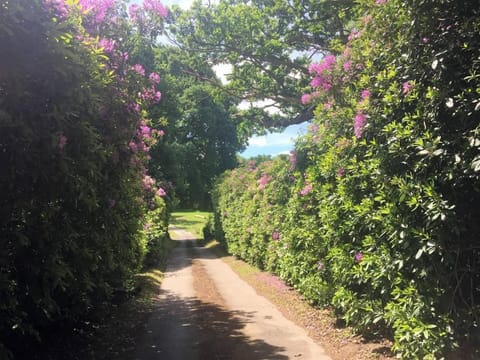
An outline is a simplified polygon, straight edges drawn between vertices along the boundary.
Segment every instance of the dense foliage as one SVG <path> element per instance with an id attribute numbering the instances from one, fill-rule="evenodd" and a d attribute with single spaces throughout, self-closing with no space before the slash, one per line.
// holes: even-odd
<path id="1" fill-rule="evenodd" d="M 165 190 L 156 188 L 153 179 L 146 175 L 144 164 L 148 157 L 148 147 L 154 143 L 157 131 L 149 127 L 145 109 L 148 104 L 158 101 L 161 95 L 156 89 L 159 79 L 158 74 L 146 74 L 142 65 L 128 62 L 128 50 L 121 41 L 149 20 L 153 30 L 166 9 L 157 1 L 147 1 L 136 13 L 142 16 L 142 22 L 127 17 L 120 2 L 108 1 L 0 0 L 0 7 L 0 132 L 0 304 L 0 358 L 5 359 L 10 352 L 28 351 L 22 344 L 31 337 L 41 338 L 42 332 L 54 323 L 66 324 L 79 319 L 109 301 L 116 292 L 129 290 L 133 273 L 139 268 L 146 250 L 154 251 L 150 234 L 144 235 L 142 229 L 147 208 L 156 207 L 165 231 L 164 200 Z"/>
<path id="2" fill-rule="evenodd" d="M 165 135 L 150 153 L 152 158 L 149 164 L 150 173 L 156 178 L 164 180 L 170 202 L 180 208 L 210 209 L 210 191 L 214 178 L 226 170 L 236 167 L 236 152 L 241 149 L 245 139 L 241 134 L 240 127 L 243 121 L 241 117 L 234 115 L 237 111 L 235 98 L 222 91 L 220 81 L 209 65 L 194 54 L 188 54 L 171 46 L 161 46 L 154 53 L 154 70 L 160 74 L 162 79 L 161 88 L 165 94 L 161 104 L 151 109 L 151 113 L 165 131 Z"/>
<path id="3" fill-rule="evenodd" d="M 175 8 L 167 29 L 170 36 L 184 51 L 195 52 L 208 64 L 229 64 L 233 68 L 228 76 L 229 82 L 223 89 L 239 99 L 250 101 L 252 106 L 244 111 L 243 115 L 249 118 L 252 127 L 279 127 L 310 120 L 312 116 L 312 108 L 302 107 L 298 100 L 298 94 L 308 86 L 309 77 L 307 67 L 313 58 L 317 58 L 327 49 L 332 38 L 337 38 L 341 41 L 346 41 L 354 2 L 350 0 L 335 1 L 327 0 L 295 0 L 291 1 L 275 0 L 256 0 L 252 1 L 236 0 L 221 0 L 217 2 L 202 3 L 196 0 L 188 11 Z M 274 108 L 281 111 L 268 111 Z"/>
<path id="4" fill-rule="evenodd" d="M 480 143 L 479 136 L 480 84 L 479 80 L 480 18 L 474 1 L 428 1 L 364 0 L 357 9 L 359 18 L 345 45 L 341 42 L 330 44 L 335 55 L 328 55 L 319 63 L 310 66 L 312 92 L 302 97 L 302 103 L 316 105 L 315 119 L 308 134 L 299 141 L 289 161 L 280 159 L 255 166 L 253 163 L 227 173 L 216 187 L 216 236 L 223 236 L 230 251 L 262 267 L 275 271 L 297 288 L 311 301 L 333 307 L 339 316 L 361 331 L 391 333 L 395 341 L 393 350 L 404 358 L 439 358 L 449 350 L 469 340 L 475 342 L 478 335 L 480 272 L 478 212 Z"/>

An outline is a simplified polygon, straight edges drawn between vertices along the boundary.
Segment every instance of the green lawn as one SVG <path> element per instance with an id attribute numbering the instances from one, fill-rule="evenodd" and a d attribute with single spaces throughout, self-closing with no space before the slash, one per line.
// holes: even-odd
<path id="1" fill-rule="evenodd" d="M 210 213 L 211 212 L 197 211 L 180 211 L 171 213 L 170 225 L 177 227 L 190 232 L 194 234 L 198 239 L 203 238 L 203 226 L 207 223 Z"/>

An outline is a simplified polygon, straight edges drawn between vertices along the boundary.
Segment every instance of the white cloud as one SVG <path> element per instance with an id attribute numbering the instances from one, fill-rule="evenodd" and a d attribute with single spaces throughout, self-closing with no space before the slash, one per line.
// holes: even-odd
<path id="1" fill-rule="evenodd" d="M 280 133 L 271 133 L 261 136 L 254 136 L 248 140 L 249 146 L 264 147 L 272 146 L 287 145 L 293 145 L 294 141 L 294 137 L 290 134 Z"/>
<path id="2" fill-rule="evenodd" d="M 227 84 L 228 82 L 226 75 L 230 74 L 232 71 L 232 65 L 227 63 L 222 63 L 220 64 L 214 65 L 212 68 L 215 73 L 216 73 L 217 77 L 221 80 L 222 84 Z"/>
<path id="3" fill-rule="evenodd" d="M 275 101 L 268 99 L 263 99 L 265 100 L 261 100 L 252 102 L 246 101 L 242 101 L 237 107 L 241 110 L 246 110 L 250 108 L 251 107 L 257 107 L 264 108 L 267 113 L 272 114 L 280 114 L 281 112 L 279 108 L 273 105 Z"/>

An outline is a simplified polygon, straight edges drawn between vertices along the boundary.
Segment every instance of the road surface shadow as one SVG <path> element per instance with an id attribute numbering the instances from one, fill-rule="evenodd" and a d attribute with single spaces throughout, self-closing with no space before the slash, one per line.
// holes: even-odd
<path id="1" fill-rule="evenodd" d="M 135 360 L 151 360 L 155 359 L 170 360 L 184 359 L 193 360 L 234 360 L 289 359 L 286 355 L 281 354 L 286 348 L 271 345 L 261 340 L 249 338 L 241 330 L 249 323 L 248 319 L 252 315 L 237 311 L 230 311 L 218 305 L 201 301 L 196 298 L 180 298 L 162 289 L 153 315 L 146 327 L 146 335 L 136 352 Z"/>

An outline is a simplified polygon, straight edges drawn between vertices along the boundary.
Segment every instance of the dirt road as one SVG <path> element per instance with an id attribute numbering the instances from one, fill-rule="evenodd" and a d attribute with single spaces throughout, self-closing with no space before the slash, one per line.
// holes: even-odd
<path id="1" fill-rule="evenodd" d="M 221 260 L 215 257 L 208 249 L 197 247 L 193 235 L 179 229 L 174 229 L 179 240 L 179 246 L 174 249 L 168 263 L 156 310 L 148 323 L 146 333 L 137 350 L 136 359 L 141 360 L 161 359 L 166 360 L 214 360 L 218 359 L 245 360 L 276 359 L 300 359 L 325 360 L 330 359 L 324 352 L 322 348 L 311 340 L 304 330 L 285 318 L 269 301 L 259 295 Z"/>

